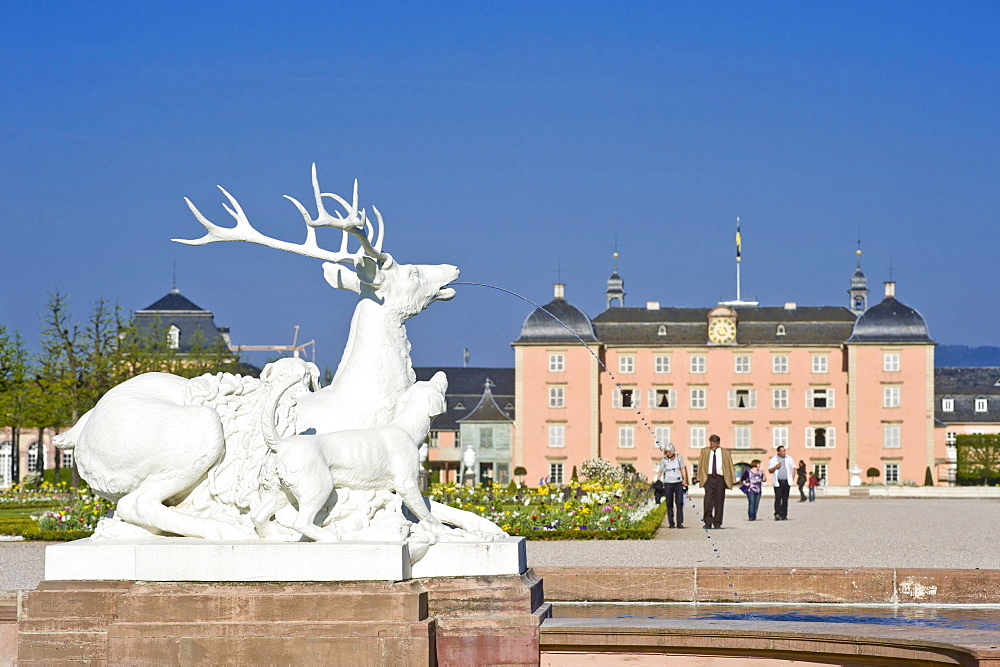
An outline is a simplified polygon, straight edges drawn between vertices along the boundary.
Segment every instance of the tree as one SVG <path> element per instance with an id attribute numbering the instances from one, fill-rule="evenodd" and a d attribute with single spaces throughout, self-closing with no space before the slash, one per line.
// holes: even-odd
<path id="1" fill-rule="evenodd" d="M 31 406 L 31 359 L 18 332 L 14 332 L 13 337 L 8 333 L 5 326 L 0 323 L 0 426 L 11 427 L 11 437 L 12 457 L 10 474 L 12 483 L 18 483 L 20 479 L 20 465 L 19 461 L 20 443 L 20 431 L 28 419 Z"/>
<path id="2" fill-rule="evenodd" d="M 866 472 L 866 474 L 869 479 L 869 484 L 873 483 L 874 478 L 879 477 L 881 473 L 879 469 L 875 467 L 869 467 Z"/>

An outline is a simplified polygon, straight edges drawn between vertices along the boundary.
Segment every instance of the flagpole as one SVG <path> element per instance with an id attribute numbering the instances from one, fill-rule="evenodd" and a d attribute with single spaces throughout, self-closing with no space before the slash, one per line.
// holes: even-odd
<path id="1" fill-rule="evenodd" d="M 741 264 L 741 245 L 740 222 L 739 216 L 737 216 L 736 245 L 736 301 L 741 302 L 741 278 L 740 274 Z"/>

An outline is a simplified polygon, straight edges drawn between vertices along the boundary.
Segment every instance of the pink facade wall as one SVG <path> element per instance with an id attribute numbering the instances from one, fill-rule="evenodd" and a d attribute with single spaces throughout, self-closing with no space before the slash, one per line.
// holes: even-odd
<path id="1" fill-rule="evenodd" d="M 563 344 L 550 346 L 515 346 L 516 419 L 515 426 L 514 466 L 523 466 L 527 469 L 526 482 L 534 486 L 540 478 L 549 476 L 551 463 L 562 463 L 565 477 L 568 481 L 574 466 L 578 469 L 586 459 L 599 456 L 597 438 L 598 416 L 598 362 L 588 350 L 580 345 L 571 346 Z M 564 430 L 563 446 L 550 446 L 550 426 L 562 426 Z M 563 407 L 550 407 L 550 387 L 564 388 Z M 550 354 L 564 355 L 563 371 L 550 370 Z"/>
<path id="2" fill-rule="evenodd" d="M 690 347 L 643 349 L 627 348 L 607 350 L 608 366 L 616 380 L 604 373 L 606 390 L 602 392 L 602 431 L 601 450 L 609 460 L 623 462 L 635 458 L 638 471 L 649 474 L 660 455 L 655 446 L 656 427 L 669 427 L 671 444 L 690 462 L 697 460 L 700 448 L 692 444 L 692 427 L 703 428 L 706 437 L 714 433 L 720 436 L 724 447 L 733 449 L 734 463 L 747 462 L 755 458 L 764 460 L 773 454 L 776 428 L 786 428 L 788 453 L 798 460 L 804 458 L 809 464 L 822 463 L 828 465 L 828 480 L 830 484 L 846 483 L 846 433 L 846 377 L 843 351 L 840 347 L 780 348 L 725 346 L 696 346 Z M 832 446 L 818 449 L 806 446 L 806 427 L 833 429 Z M 833 407 L 818 409 L 805 406 L 809 388 L 833 389 Z M 640 401 L 638 409 L 618 408 L 613 394 L 620 388 L 637 389 Z M 663 409 L 650 404 L 650 389 L 674 389 L 674 407 Z M 755 408 L 730 407 L 730 391 L 747 390 Z M 635 450 L 622 446 L 621 426 L 635 426 Z M 812 358 L 815 354 L 827 357 L 826 373 L 812 373 Z M 772 391 L 776 387 L 787 391 L 787 407 L 775 407 Z M 704 389 L 705 408 L 692 407 L 691 389 Z M 787 372 L 775 373 L 772 358 L 776 354 L 787 358 Z M 656 373 L 656 356 L 670 357 L 669 373 Z M 619 360 L 623 355 L 635 358 L 634 372 L 623 372 Z M 692 372 L 692 356 L 705 357 L 704 373 Z M 737 428 L 743 429 L 748 438 L 737 442 Z M 737 372 L 737 357 L 742 357 L 740 370 L 750 372 Z"/>
<path id="3" fill-rule="evenodd" d="M 852 462 L 862 469 L 862 478 L 871 466 L 881 471 L 880 481 L 886 481 L 886 464 L 898 465 L 898 482 L 910 481 L 920 485 L 924 483 L 926 467 L 930 467 L 933 477 L 939 465 L 947 460 L 943 440 L 936 438 L 934 428 L 933 345 L 872 345 L 849 345 L 854 379 L 851 396 L 855 407 L 851 428 L 857 435 L 854 445 L 856 452 Z M 884 370 L 886 353 L 899 355 L 899 371 Z M 887 404 L 885 390 L 894 387 L 899 389 L 898 407 Z M 886 434 L 886 427 L 898 428 L 898 440 Z"/>
<path id="4" fill-rule="evenodd" d="M 586 459 L 596 455 L 617 463 L 630 463 L 649 476 L 660 454 L 655 445 L 656 427 L 669 428 L 669 439 L 689 463 L 697 460 L 700 448 L 692 444 L 692 427 L 704 428 L 704 435 L 718 434 L 739 463 L 772 457 L 778 439 L 786 435 L 789 455 L 810 467 L 824 466 L 828 485 L 848 485 L 851 466 L 884 468 L 887 463 L 897 464 L 898 480 L 922 484 L 927 465 L 937 480 L 948 463 L 943 436 L 933 428 L 933 345 L 894 346 L 764 346 L 608 347 L 602 352 L 609 372 L 597 367 L 587 349 L 567 346 L 515 345 L 517 428 L 514 465 L 525 465 L 529 484 L 547 475 L 551 461 L 564 461 L 566 475 Z M 549 447 L 548 426 L 556 422 L 567 426 L 564 448 Z M 549 408 L 549 386 L 565 386 L 565 408 Z M 661 408 L 651 404 L 656 389 L 674 390 L 671 407 Z M 900 425 L 899 447 L 885 447 L 884 426 Z M 742 408 L 731 406 L 730 391 L 747 390 L 752 407 Z M 621 407 L 616 395 L 621 388 L 633 390 L 639 407 Z M 564 353 L 567 367 L 560 373 L 548 371 L 550 353 Z M 884 407 L 886 386 L 899 387 L 899 407 Z M 885 351 L 899 354 L 899 371 L 883 371 Z M 692 407 L 691 389 L 705 390 L 705 408 Z M 691 356 L 705 357 L 704 373 L 691 372 Z M 656 356 L 670 357 L 669 372 L 656 372 Z M 827 391 L 827 407 L 815 407 L 813 400 L 819 390 Z M 776 372 L 773 359 L 787 356 L 787 371 Z M 785 390 L 787 406 L 775 405 L 775 389 Z M 813 363 L 815 357 L 826 357 L 825 373 Z M 825 436 L 817 447 L 816 430 L 822 429 Z M 620 364 L 622 356 L 633 358 L 632 366 Z M 622 436 L 621 428 L 632 428 L 631 439 Z M 743 372 L 737 372 L 737 357 L 750 358 L 741 362 Z"/>
<path id="5" fill-rule="evenodd" d="M 29 470 L 30 445 L 38 441 L 38 429 L 22 429 L 20 435 L 19 450 L 19 467 L 21 479 Z M 55 432 L 50 429 L 44 429 L 42 437 L 42 443 L 45 469 L 51 469 L 55 467 L 55 458 L 59 451 L 50 442 Z M 10 473 L 9 458 L 10 454 L 0 451 L 0 488 L 8 486 Z M 10 427 L 0 428 L 0 443 L 7 443 L 13 440 Z"/>

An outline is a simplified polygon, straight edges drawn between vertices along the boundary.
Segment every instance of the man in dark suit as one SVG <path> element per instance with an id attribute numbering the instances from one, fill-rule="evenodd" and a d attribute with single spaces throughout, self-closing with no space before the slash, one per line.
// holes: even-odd
<path id="1" fill-rule="evenodd" d="M 701 451 L 699 459 L 698 480 L 704 490 L 704 504 L 703 521 L 706 529 L 722 527 L 724 505 L 725 499 L 725 491 L 735 485 L 735 471 L 730 450 L 721 448 L 721 441 L 718 435 L 713 434 L 709 438 L 709 447 Z"/>

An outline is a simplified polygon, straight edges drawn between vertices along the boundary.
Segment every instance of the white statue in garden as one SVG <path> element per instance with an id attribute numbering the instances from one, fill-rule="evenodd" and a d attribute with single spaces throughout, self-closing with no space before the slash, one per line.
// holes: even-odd
<path id="1" fill-rule="evenodd" d="M 208 233 L 200 239 L 179 241 L 193 246 L 222 241 L 245 241 L 320 259 L 329 285 L 359 294 L 343 356 L 331 385 L 317 390 L 318 368 L 299 359 L 282 359 L 265 367 L 260 379 L 224 373 L 187 379 L 160 372 L 137 376 L 112 389 L 73 428 L 55 439 L 57 447 L 74 450 L 81 474 L 97 495 L 119 502 L 113 519 L 103 519 L 94 538 L 162 534 L 218 539 L 406 540 L 415 559 L 437 540 L 498 539 L 507 535 L 491 522 L 471 513 L 424 500 L 416 490 L 420 464 L 418 448 L 428 434 L 431 418 L 444 409 L 443 395 L 448 382 L 442 373 L 427 383 L 415 383 L 404 322 L 437 300 L 451 300 L 459 270 L 451 265 L 401 265 L 382 249 L 384 228 L 381 214 L 374 207 L 377 229 L 358 205 L 356 181 L 352 203 L 334 194 L 321 192 L 313 164 L 313 185 L 317 214 L 313 219 L 301 203 L 288 196 L 306 221 L 306 239 L 301 245 L 270 238 L 255 230 L 235 198 L 220 187 L 231 206 L 224 206 L 237 223 L 233 228 L 214 225 L 188 199 L 186 202 Z M 342 241 L 337 252 L 319 248 L 315 231 L 319 226 L 342 230 Z M 337 202 L 345 213 L 328 214 L 325 199 Z"/>

